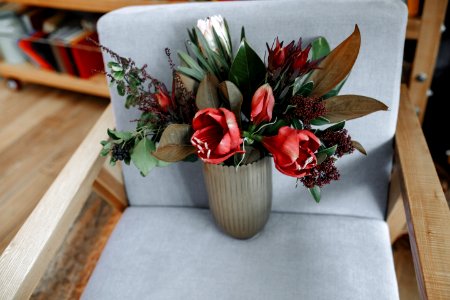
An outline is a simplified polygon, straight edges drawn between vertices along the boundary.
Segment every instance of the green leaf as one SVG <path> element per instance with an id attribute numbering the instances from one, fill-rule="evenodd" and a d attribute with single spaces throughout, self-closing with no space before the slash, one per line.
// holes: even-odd
<path id="1" fill-rule="evenodd" d="M 147 138 L 143 138 L 134 148 L 131 154 L 131 159 L 133 163 L 139 170 L 142 176 L 146 176 L 153 168 L 157 166 L 158 162 L 156 158 L 150 153 L 155 150 L 155 146 L 153 142 Z"/>
<path id="2" fill-rule="evenodd" d="M 188 67 L 181 66 L 177 66 L 176 69 L 179 72 L 198 81 L 202 81 L 204 77 L 204 72 L 199 72 L 196 70 L 192 69 Z"/>
<path id="3" fill-rule="evenodd" d="M 356 149 L 361 153 L 362 153 L 362 154 L 367 156 L 367 153 L 363 146 L 358 142 L 353 140 L 352 141 L 352 146 Z"/>
<path id="4" fill-rule="evenodd" d="M 219 84 L 219 89 L 221 93 L 228 102 L 229 105 L 232 112 L 235 114 L 238 124 L 240 124 L 241 118 L 241 108 L 243 101 L 243 96 L 241 92 L 239 90 L 237 86 L 230 81 L 225 81 Z"/>
<path id="5" fill-rule="evenodd" d="M 298 130 L 303 130 L 304 128 L 302 121 L 298 119 L 293 119 L 292 122 L 293 127 Z"/>
<path id="6" fill-rule="evenodd" d="M 112 61 L 109 61 L 107 64 L 108 68 L 112 68 L 111 69 L 114 67 L 120 67 L 120 64 L 116 62 Z"/>
<path id="7" fill-rule="evenodd" d="M 123 71 L 123 68 L 119 65 L 112 65 L 111 68 L 111 70 L 116 72 L 121 71 Z"/>
<path id="8" fill-rule="evenodd" d="M 199 110 L 207 108 L 220 108 L 220 101 L 217 92 L 218 85 L 219 83 L 216 77 L 212 73 L 208 73 L 200 83 L 197 91 L 196 100 L 196 104 Z"/>
<path id="9" fill-rule="evenodd" d="M 125 108 L 129 109 L 130 107 L 135 105 L 135 101 L 136 99 L 134 95 L 127 95 L 125 103 Z"/>
<path id="10" fill-rule="evenodd" d="M 113 70 L 112 75 L 114 79 L 119 81 L 124 79 L 125 74 L 123 70 L 121 71 L 114 71 Z"/>
<path id="11" fill-rule="evenodd" d="M 326 128 L 325 130 L 333 131 L 337 131 L 342 130 L 345 126 L 345 121 L 343 121 Z"/>
<path id="12" fill-rule="evenodd" d="M 329 157 L 330 156 L 334 155 L 335 151 L 336 153 L 337 145 L 334 145 L 334 146 L 321 150 L 316 154 L 324 154 Z"/>
<path id="13" fill-rule="evenodd" d="M 309 188 L 309 191 L 312 196 L 317 203 L 319 203 L 321 199 L 321 191 L 320 187 L 316 186 L 312 187 L 314 188 Z"/>
<path id="14" fill-rule="evenodd" d="M 332 97 L 337 96 L 344 85 L 348 78 L 347 76 L 344 80 L 343 80 L 335 87 L 329 92 L 322 97 L 325 100 Z"/>
<path id="15" fill-rule="evenodd" d="M 244 26 L 243 28 L 242 26 L 241 31 L 240 40 L 241 42 L 246 39 L 245 30 Z"/>
<path id="16" fill-rule="evenodd" d="M 349 120 L 361 117 L 377 111 L 385 111 L 389 108 L 383 103 L 375 99 L 363 96 L 355 95 L 343 95 L 341 96 L 336 96 L 323 101 L 325 105 L 326 110 L 326 114 L 323 116 L 327 119 L 332 123 L 340 122 L 345 120 Z"/>
<path id="17" fill-rule="evenodd" d="M 217 70 L 215 70 L 213 65 L 209 64 L 211 63 L 205 59 L 202 52 L 200 50 L 195 44 L 189 41 L 187 43 L 190 48 L 195 56 L 199 62 L 203 67 L 203 70 L 207 72 L 214 73 L 214 75 Z"/>
<path id="18" fill-rule="evenodd" d="M 196 61 L 190 56 L 186 53 L 181 51 L 178 51 L 178 56 L 179 56 L 181 61 L 183 62 L 190 68 L 201 74 L 205 72 L 203 70 Z"/>
<path id="19" fill-rule="evenodd" d="M 312 60 L 317 60 L 322 58 L 326 56 L 330 53 L 330 47 L 325 37 L 319 37 L 313 41 L 311 50 L 312 52 Z"/>
<path id="20" fill-rule="evenodd" d="M 324 161 L 325 161 L 328 156 L 324 153 L 317 153 L 316 156 L 317 161 L 317 165 L 319 165 Z"/>
<path id="21" fill-rule="evenodd" d="M 172 124 L 167 126 L 162 135 L 157 149 L 153 154 L 156 158 L 165 162 L 176 162 L 184 159 L 188 156 L 196 152 L 196 148 L 191 145 L 190 142 L 191 130 L 192 132 L 191 126 L 186 124 Z"/>
<path id="22" fill-rule="evenodd" d="M 361 40 L 360 32 L 358 27 L 356 24 L 354 32 L 350 36 L 334 49 L 320 62 L 319 69 L 314 70 L 309 79 L 315 83 L 315 85 L 311 95 L 320 97 L 326 94 L 331 90 L 339 83 L 348 76 L 357 58 L 359 52 Z"/>
<path id="23" fill-rule="evenodd" d="M 318 126 L 325 125 L 330 123 L 330 120 L 324 117 L 321 116 L 311 121 L 311 124 L 314 125 Z"/>
<path id="24" fill-rule="evenodd" d="M 309 96 L 312 90 L 313 90 L 314 84 L 312 81 L 308 81 L 308 82 L 304 84 L 301 86 L 296 94 L 297 95 L 305 96 Z M 294 87 L 295 89 L 295 86 Z"/>
<path id="25" fill-rule="evenodd" d="M 199 48 L 203 50 L 207 60 L 211 62 L 211 64 L 216 71 L 215 73 L 218 77 L 219 75 L 221 67 L 228 69 L 229 66 L 225 59 L 217 53 L 212 50 L 210 48 L 208 43 L 203 35 L 197 27 L 195 29 L 197 37 L 198 37 L 199 44 Z"/>
<path id="26" fill-rule="evenodd" d="M 122 139 L 123 141 L 127 141 L 133 137 L 133 135 L 131 132 L 125 131 L 117 131 L 109 129 L 108 128 L 107 132 L 110 137 L 114 140 L 117 140 Z"/>
<path id="27" fill-rule="evenodd" d="M 125 94 L 125 84 L 121 81 L 122 82 L 118 82 L 117 85 L 117 91 L 120 96 L 124 96 Z"/>
<path id="28" fill-rule="evenodd" d="M 265 65 L 258 55 L 247 43 L 244 38 L 241 43 L 235 58 L 231 66 L 229 74 L 229 80 L 233 82 L 239 89 L 242 92 L 244 99 L 251 99 L 254 93 L 264 80 L 266 72 Z M 245 101 L 243 109 L 245 113 L 250 111 L 250 101 Z"/>

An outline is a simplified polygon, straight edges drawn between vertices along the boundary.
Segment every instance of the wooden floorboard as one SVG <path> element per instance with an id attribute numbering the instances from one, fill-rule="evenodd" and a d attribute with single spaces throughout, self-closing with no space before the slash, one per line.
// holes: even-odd
<path id="1" fill-rule="evenodd" d="M 21 92 L 13 92 L 5 88 L 4 82 L 0 82 L 0 252 L 2 252 L 73 152 L 106 106 L 107 100 L 38 86 L 26 85 Z M 34 294 L 32 299 L 76 299 L 80 294 L 99 256 L 99 253 L 120 215 L 102 202 L 94 195 L 88 203 L 68 236 L 66 241 L 55 258 Z M 417 289 L 408 241 L 404 238 L 394 246 L 394 257 L 401 299 L 418 299 Z M 79 253 L 77 257 L 74 253 Z"/>

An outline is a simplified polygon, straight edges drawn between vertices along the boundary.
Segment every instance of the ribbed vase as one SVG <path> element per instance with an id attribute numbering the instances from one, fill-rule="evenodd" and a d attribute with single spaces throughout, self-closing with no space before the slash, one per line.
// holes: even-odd
<path id="1" fill-rule="evenodd" d="M 210 164 L 204 164 L 204 174 L 206 186 L 209 198 L 209 205 L 215 220 L 218 225 L 224 232 L 233 237 L 240 239 L 247 239 L 252 237 L 262 230 L 266 223 L 270 215 L 272 199 L 272 175 L 270 158 L 266 157 L 248 165 L 243 165 L 238 168 L 231 166 L 225 166 Z"/>

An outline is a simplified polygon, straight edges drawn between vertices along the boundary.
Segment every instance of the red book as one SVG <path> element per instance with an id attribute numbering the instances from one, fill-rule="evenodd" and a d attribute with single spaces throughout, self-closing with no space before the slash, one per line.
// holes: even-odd
<path id="1" fill-rule="evenodd" d="M 77 67 L 79 74 L 81 78 L 87 79 L 99 72 L 104 70 L 104 67 L 101 53 L 98 47 L 91 40 L 98 41 L 97 33 L 93 32 L 86 32 L 86 34 L 75 40 L 71 42 L 71 47 L 73 58 Z"/>
<path id="2" fill-rule="evenodd" d="M 54 71 L 55 70 L 53 66 L 43 57 L 37 52 L 33 46 L 33 44 L 35 41 L 45 37 L 46 34 L 42 32 L 36 32 L 36 33 L 29 37 L 22 39 L 19 40 L 18 45 L 19 47 L 31 60 L 33 62 L 37 65 L 43 69 L 48 70 Z"/>

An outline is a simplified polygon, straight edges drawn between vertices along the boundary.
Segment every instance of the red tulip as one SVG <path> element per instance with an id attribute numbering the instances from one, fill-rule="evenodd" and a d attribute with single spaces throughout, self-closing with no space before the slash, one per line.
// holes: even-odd
<path id="1" fill-rule="evenodd" d="M 224 161 L 236 153 L 241 152 L 240 146 L 243 140 L 240 135 L 240 131 L 234 113 L 224 108 L 215 109 L 211 108 L 207 108 L 197 112 L 193 120 L 193 125 L 194 133 L 191 139 L 191 143 L 198 149 L 198 156 L 205 162 L 214 164 L 218 164 Z"/>
<path id="2" fill-rule="evenodd" d="M 163 112 L 168 112 L 168 110 L 171 106 L 171 100 L 166 90 L 160 86 L 156 87 L 157 91 L 155 94 L 153 94 L 160 107 Z"/>
<path id="3" fill-rule="evenodd" d="M 265 84 L 258 88 L 253 96 L 251 104 L 251 121 L 255 124 L 259 124 L 264 121 L 269 122 L 272 118 L 272 114 L 275 102 L 273 92 L 271 87 L 269 84 Z"/>
<path id="4" fill-rule="evenodd" d="M 317 163 L 316 157 L 314 154 L 318 149 L 320 145 L 319 139 L 311 132 L 307 130 L 297 130 L 287 126 L 286 126 L 279 129 L 278 135 L 271 137 L 263 137 L 261 142 L 268 151 L 271 152 L 274 158 L 275 167 L 282 173 L 289 176 L 300 178 L 309 174 L 309 170 L 315 167 Z"/>

